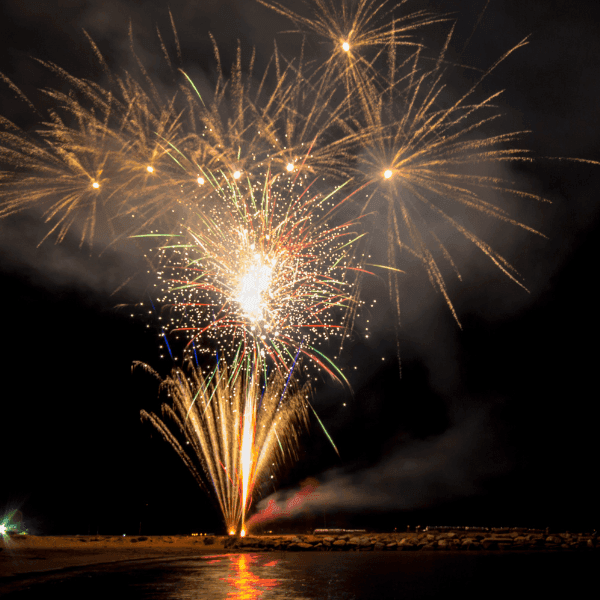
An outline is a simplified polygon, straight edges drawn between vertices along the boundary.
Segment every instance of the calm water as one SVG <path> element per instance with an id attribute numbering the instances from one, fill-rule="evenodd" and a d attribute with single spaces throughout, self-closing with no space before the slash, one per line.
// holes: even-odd
<path id="1" fill-rule="evenodd" d="M 515 554 L 472 554 L 369 552 L 365 553 L 282 553 L 221 555 L 196 559 L 153 561 L 77 571 L 66 574 L 40 577 L 27 582 L 28 588 L 1 594 L 3 600 L 54 598 L 63 600 L 114 599 L 203 599 L 212 600 L 229 599 L 252 600 L 286 599 L 301 600 L 400 599 L 404 600 L 453 597 L 486 599 L 543 598 L 584 598 L 592 590 L 597 589 L 600 561 L 597 553 Z"/>

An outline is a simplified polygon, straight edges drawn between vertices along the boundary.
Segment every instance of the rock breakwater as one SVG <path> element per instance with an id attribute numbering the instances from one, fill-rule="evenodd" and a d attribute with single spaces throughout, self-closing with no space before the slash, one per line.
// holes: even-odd
<path id="1" fill-rule="evenodd" d="M 543 532 L 528 533 L 521 531 L 500 530 L 496 531 L 461 531 L 454 531 L 393 534 L 331 535 L 262 536 L 235 537 L 225 538 L 223 544 L 226 549 L 234 550 L 265 551 L 445 551 L 475 551 L 479 550 L 492 551 L 551 550 L 592 551 L 600 548 L 596 534 L 556 533 L 549 535 Z"/>

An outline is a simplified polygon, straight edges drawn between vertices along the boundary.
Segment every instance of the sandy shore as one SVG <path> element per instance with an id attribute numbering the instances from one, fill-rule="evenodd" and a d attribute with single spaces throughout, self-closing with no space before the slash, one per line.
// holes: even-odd
<path id="1" fill-rule="evenodd" d="M 227 552 L 223 546 L 223 539 L 213 538 L 214 543 L 206 545 L 204 537 L 178 536 L 129 537 L 113 536 L 60 536 L 54 537 L 19 536 L 4 539 L 0 544 L 0 586 L 3 579 L 24 575 L 80 567 L 125 561 L 196 556 Z"/>
<path id="2" fill-rule="evenodd" d="M 495 530 L 490 532 L 461 531 L 455 532 L 428 531 L 408 533 L 380 534 L 371 533 L 327 535 L 287 535 L 250 537 L 244 538 L 189 536 L 33 536 L 25 535 L 0 537 L 0 585 L 36 574 L 127 561 L 197 557 L 230 552 L 283 551 L 354 551 L 377 550 L 412 551 L 493 551 L 596 550 L 598 539 L 590 534 L 545 534 L 541 532 Z"/>

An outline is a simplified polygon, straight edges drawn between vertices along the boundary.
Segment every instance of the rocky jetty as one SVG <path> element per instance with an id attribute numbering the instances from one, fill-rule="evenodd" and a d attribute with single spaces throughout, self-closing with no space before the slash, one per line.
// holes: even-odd
<path id="1" fill-rule="evenodd" d="M 600 548 L 596 534 L 572 533 L 548 533 L 542 530 L 506 529 L 464 529 L 457 530 L 430 530 L 411 532 L 402 534 L 364 533 L 359 535 L 345 534 L 330 535 L 326 534 L 308 535 L 228 537 L 223 540 L 224 548 L 232 550 L 267 551 L 443 551 L 474 551 L 571 550 L 588 551 Z"/>

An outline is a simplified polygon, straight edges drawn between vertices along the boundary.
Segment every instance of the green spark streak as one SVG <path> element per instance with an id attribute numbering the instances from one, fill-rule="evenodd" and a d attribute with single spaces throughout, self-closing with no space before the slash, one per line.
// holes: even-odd
<path id="1" fill-rule="evenodd" d="M 337 259 L 333 265 L 331 270 L 335 269 L 341 260 L 342 260 L 348 256 L 344 253 Z"/>
<path id="2" fill-rule="evenodd" d="M 366 233 L 364 233 L 343 245 L 338 248 L 337 250 L 340 250 L 353 243 L 364 236 L 368 234 Z"/>
<path id="3" fill-rule="evenodd" d="M 406 272 L 399 269 L 383 265 L 372 264 L 370 263 L 365 263 L 365 266 L 371 266 L 389 270 L 401 273 L 405 273 Z"/>
<path id="4" fill-rule="evenodd" d="M 309 406 L 313 412 L 324 432 L 331 444 L 340 459 L 341 459 L 341 456 L 337 448 L 334 443 L 332 438 L 326 429 L 324 425 L 312 405 L 307 401 Z"/>
<path id="5" fill-rule="evenodd" d="M 275 344 L 275 340 L 270 340 L 271 345 L 272 345 L 276 352 L 276 354 L 285 365 L 285 362 L 282 357 L 282 353 L 281 350 L 279 350 Z M 286 345 L 282 343 L 283 349 L 293 361 L 294 360 L 294 356 L 289 350 Z"/>
<path id="6" fill-rule="evenodd" d="M 179 154 L 185 159 L 188 160 L 188 157 L 187 157 L 174 145 L 168 140 L 166 139 L 157 132 L 155 132 L 155 136 L 156 135 L 165 142 L 171 147 Z M 166 153 L 187 173 L 187 169 L 174 157 L 168 152 Z"/>
<path id="7" fill-rule="evenodd" d="M 183 71 L 181 71 L 184 75 L 198 96 L 203 106 L 205 106 L 204 102 L 200 93 L 193 82 L 187 74 Z"/>
<path id="8" fill-rule="evenodd" d="M 277 433 L 276 429 L 273 430 L 274 432 L 279 445 L 280 449 L 282 453 L 282 455 L 286 455 L 284 454 L 284 450 L 279 437 Z"/>
<path id="9" fill-rule="evenodd" d="M 258 211 L 258 207 L 257 207 L 251 182 L 250 178 L 248 177 L 247 179 L 248 183 L 248 187 L 253 208 L 256 214 Z"/>
<path id="10" fill-rule="evenodd" d="M 335 194 L 350 182 L 350 180 L 348 180 L 336 188 L 321 200 L 317 205 L 318 206 L 322 205 L 323 203 Z"/>
<path id="11" fill-rule="evenodd" d="M 136 238 L 155 237 L 183 237 L 182 235 L 176 234 L 143 234 L 139 235 L 129 236 L 132 238 Z M 184 246 L 177 246 L 180 247 L 186 247 Z M 187 246 L 190 247 L 192 246 Z"/>
<path id="12" fill-rule="evenodd" d="M 330 364 L 341 377 L 346 384 L 350 387 L 350 385 L 347 379 L 338 367 L 328 357 L 319 351 L 315 348 L 311 346 L 307 345 L 307 346 L 310 350 L 315 352 Z"/>
<path id="13" fill-rule="evenodd" d="M 217 191 L 221 189 L 219 184 L 214 175 L 211 171 L 204 171 L 204 170 L 201 166 L 197 165 L 202 173 L 205 177 L 210 183 L 213 188 Z"/>

